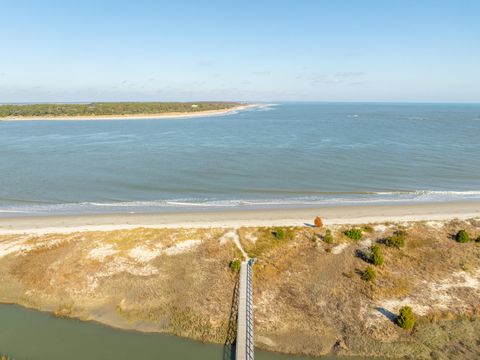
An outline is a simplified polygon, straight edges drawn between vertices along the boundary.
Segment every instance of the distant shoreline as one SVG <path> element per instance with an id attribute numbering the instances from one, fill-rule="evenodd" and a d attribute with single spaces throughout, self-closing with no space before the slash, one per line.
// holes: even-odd
<path id="1" fill-rule="evenodd" d="M 460 201 L 455 202 L 391 205 L 361 205 L 320 207 L 297 209 L 242 210 L 196 212 L 142 213 L 130 214 L 126 213 L 87 215 L 22 216 L 16 217 L 0 217 L 0 235 L 24 233 L 63 233 L 89 231 L 108 231 L 130 229 L 142 227 L 149 228 L 226 228 L 276 226 L 303 226 L 307 223 L 312 223 L 315 216 L 320 216 L 326 225 L 357 224 L 371 223 L 421 221 L 437 221 L 455 219 L 480 218 L 480 201 Z"/>
<path id="2" fill-rule="evenodd" d="M 16 121 L 84 121 L 107 120 L 134 120 L 132 119 L 146 120 L 184 118 L 190 118 L 212 116 L 227 115 L 239 111 L 245 110 L 264 105 L 262 104 L 243 104 L 230 108 L 215 110 L 209 110 L 190 112 L 171 112 L 152 114 L 136 114 L 114 115 L 63 116 L 24 116 L 6 117 L 0 118 L 0 121 L 9 121 L 7 122 Z"/>

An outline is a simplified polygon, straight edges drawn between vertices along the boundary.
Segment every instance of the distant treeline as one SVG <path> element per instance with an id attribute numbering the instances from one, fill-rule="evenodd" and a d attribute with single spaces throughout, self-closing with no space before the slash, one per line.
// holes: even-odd
<path id="1" fill-rule="evenodd" d="M 0 105 L 0 118 L 4 117 L 55 116 L 85 116 L 120 115 L 151 114 L 156 114 L 176 112 L 193 112 L 213 110 L 219 110 L 232 108 L 241 104 L 234 102 L 104 102 L 100 103 L 76 104 L 42 104 Z"/>

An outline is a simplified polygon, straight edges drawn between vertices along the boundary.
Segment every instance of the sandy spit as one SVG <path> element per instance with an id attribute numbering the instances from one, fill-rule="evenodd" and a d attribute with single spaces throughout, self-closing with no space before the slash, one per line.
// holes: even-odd
<path id="1" fill-rule="evenodd" d="M 35 117 L 10 117 L 0 118 L 0 121 L 38 121 L 36 120 L 45 121 L 84 121 L 107 120 L 121 120 L 144 119 L 153 120 L 179 118 L 177 119 L 213 116 L 227 115 L 260 106 L 265 106 L 265 104 L 245 104 L 227 109 L 192 112 L 177 112 L 153 114 L 141 114 L 123 115 L 79 116 L 52 116 L 48 117 L 41 116 Z"/>

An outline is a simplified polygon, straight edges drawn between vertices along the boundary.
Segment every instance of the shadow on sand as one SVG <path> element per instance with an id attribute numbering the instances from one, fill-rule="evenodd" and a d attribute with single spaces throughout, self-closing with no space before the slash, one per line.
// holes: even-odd
<path id="1" fill-rule="evenodd" d="M 377 307 L 376 310 L 380 312 L 383 315 L 390 320 L 390 321 L 395 322 L 398 316 L 388 310 L 382 307 Z"/>

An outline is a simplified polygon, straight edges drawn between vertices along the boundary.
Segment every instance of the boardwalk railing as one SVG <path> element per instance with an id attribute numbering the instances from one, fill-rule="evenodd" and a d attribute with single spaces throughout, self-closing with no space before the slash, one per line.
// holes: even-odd
<path id="1" fill-rule="evenodd" d="M 252 268 L 252 266 L 255 260 L 250 258 L 248 261 L 244 261 L 241 265 L 239 283 L 237 328 L 236 347 L 236 360 L 254 360 L 254 334 L 253 299 Z"/>
<path id="2" fill-rule="evenodd" d="M 246 334 L 247 360 L 254 360 L 254 328 L 253 305 L 253 297 L 252 268 L 254 261 L 253 259 L 249 259 L 247 266 L 247 285 L 246 318 L 247 325 L 246 330 Z"/>

